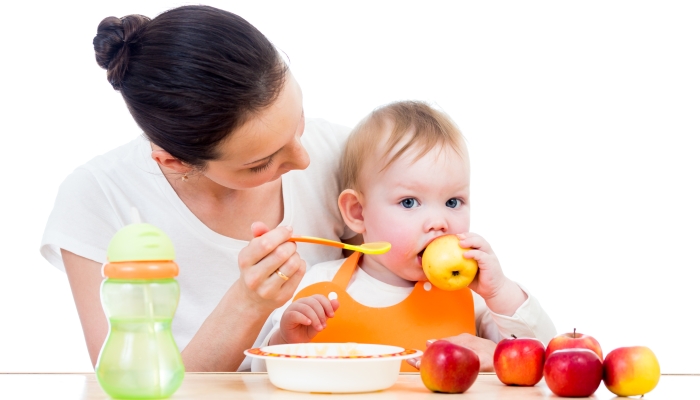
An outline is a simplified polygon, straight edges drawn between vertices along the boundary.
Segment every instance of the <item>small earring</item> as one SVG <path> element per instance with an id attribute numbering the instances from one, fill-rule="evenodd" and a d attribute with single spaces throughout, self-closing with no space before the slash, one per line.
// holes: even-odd
<path id="1" fill-rule="evenodd" d="M 183 182 L 187 182 L 189 178 L 188 176 L 188 172 L 186 172 L 181 178 L 181 179 Z"/>

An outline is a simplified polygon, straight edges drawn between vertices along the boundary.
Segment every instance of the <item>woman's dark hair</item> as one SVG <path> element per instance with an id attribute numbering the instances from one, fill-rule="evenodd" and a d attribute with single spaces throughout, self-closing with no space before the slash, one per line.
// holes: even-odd
<path id="1" fill-rule="evenodd" d="M 151 141 L 182 161 L 195 167 L 204 168 L 206 161 L 217 159 L 217 145 L 254 113 L 270 105 L 277 97 L 285 81 L 287 68 L 276 49 L 263 34 L 242 18 L 229 12 L 206 6 L 184 6 L 166 12 L 153 19 L 139 15 L 130 15 L 122 18 L 108 17 L 101 21 L 93 42 L 97 63 L 107 71 L 107 77 L 114 89 L 120 91 L 132 116 Z"/>

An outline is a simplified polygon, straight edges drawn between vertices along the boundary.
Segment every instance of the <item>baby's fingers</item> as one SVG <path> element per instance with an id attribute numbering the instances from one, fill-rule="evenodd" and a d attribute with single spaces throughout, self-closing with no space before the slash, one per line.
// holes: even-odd
<path id="1" fill-rule="evenodd" d="M 492 253 L 493 252 L 488 242 L 484 238 L 477 234 L 473 233 L 466 233 L 457 235 L 460 240 L 459 243 L 460 247 L 481 250 L 488 253 Z"/>
<path id="2" fill-rule="evenodd" d="M 481 250 L 472 249 L 464 252 L 462 256 L 466 259 L 471 259 L 475 260 L 478 264 L 480 268 L 484 267 L 488 268 L 489 261 L 493 258 L 491 255 Z"/>
<path id="3" fill-rule="evenodd" d="M 287 312 L 283 321 L 282 320 L 282 325 L 287 327 L 292 328 L 296 327 L 300 325 L 304 326 L 308 326 L 312 325 L 313 321 L 307 316 L 302 307 L 298 307 L 296 310 Z"/>
<path id="4" fill-rule="evenodd" d="M 406 359 L 406 362 L 413 367 L 417 369 L 420 369 L 421 357 L 417 357 L 417 358 Z"/>
<path id="5" fill-rule="evenodd" d="M 331 300 L 326 297 L 322 295 L 317 294 L 310 297 L 317 302 L 323 309 L 323 315 L 330 318 L 334 316 L 334 311 L 337 310 L 339 304 L 337 300 Z"/>
<path id="6" fill-rule="evenodd" d="M 325 310 L 321 304 L 315 298 L 309 297 L 310 298 L 305 298 L 298 301 L 300 304 L 299 311 L 309 318 L 312 322 L 311 326 L 318 331 L 323 330 L 326 326 L 326 317 Z"/>

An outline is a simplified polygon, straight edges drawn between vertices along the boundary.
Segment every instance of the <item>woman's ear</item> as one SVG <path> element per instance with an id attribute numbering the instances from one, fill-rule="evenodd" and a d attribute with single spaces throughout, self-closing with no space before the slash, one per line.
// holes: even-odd
<path id="1" fill-rule="evenodd" d="M 340 211 L 345 223 L 350 229 L 359 234 L 365 233 L 365 229 L 363 213 L 363 207 L 361 201 L 360 194 L 351 189 L 346 189 L 339 195 L 338 204 Z"/>
<path id="2" fill-rule="evenodd" d="M 180 160 L 176 158 L 166 151 L 161 148 L 157 146 L 153 145 L 153 149 L 151 154 L 151 158 L 164 168 L 182 174 L 192 171 L 192 167 L 184 163 Z"/>

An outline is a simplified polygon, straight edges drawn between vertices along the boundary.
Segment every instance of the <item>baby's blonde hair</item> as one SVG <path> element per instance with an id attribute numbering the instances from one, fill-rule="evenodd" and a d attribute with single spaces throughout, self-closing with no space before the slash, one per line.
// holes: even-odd
<path id="1" fill-rule="evenodd" d="M 360 190 L 359 182 L 362 169 L 368 157 L 372 154 L 372 150 L 382 144 L 384 129 L 390 124 L 394 126 L 386 143 L 382 159 L 386 158 L 401 141 L 408 139 L 383 166 L 378 172 L 382 171 L 387 168 L 407 151 L 415 146 L 419 146 L 419 150 L 414 158 L 414 161 L 424 156 L 437 145 L 442 149 L 447 146 L 455 151 L 464 159 L 466 149 L 462 135 L 454 122 L 444 113 L 433 108 L 424 102 L 416 101 L 400 101 L 377 108 L 360 122 L 353 130 L 350 135 L 341 158 L 341 189 L 349 189 Z"/>

